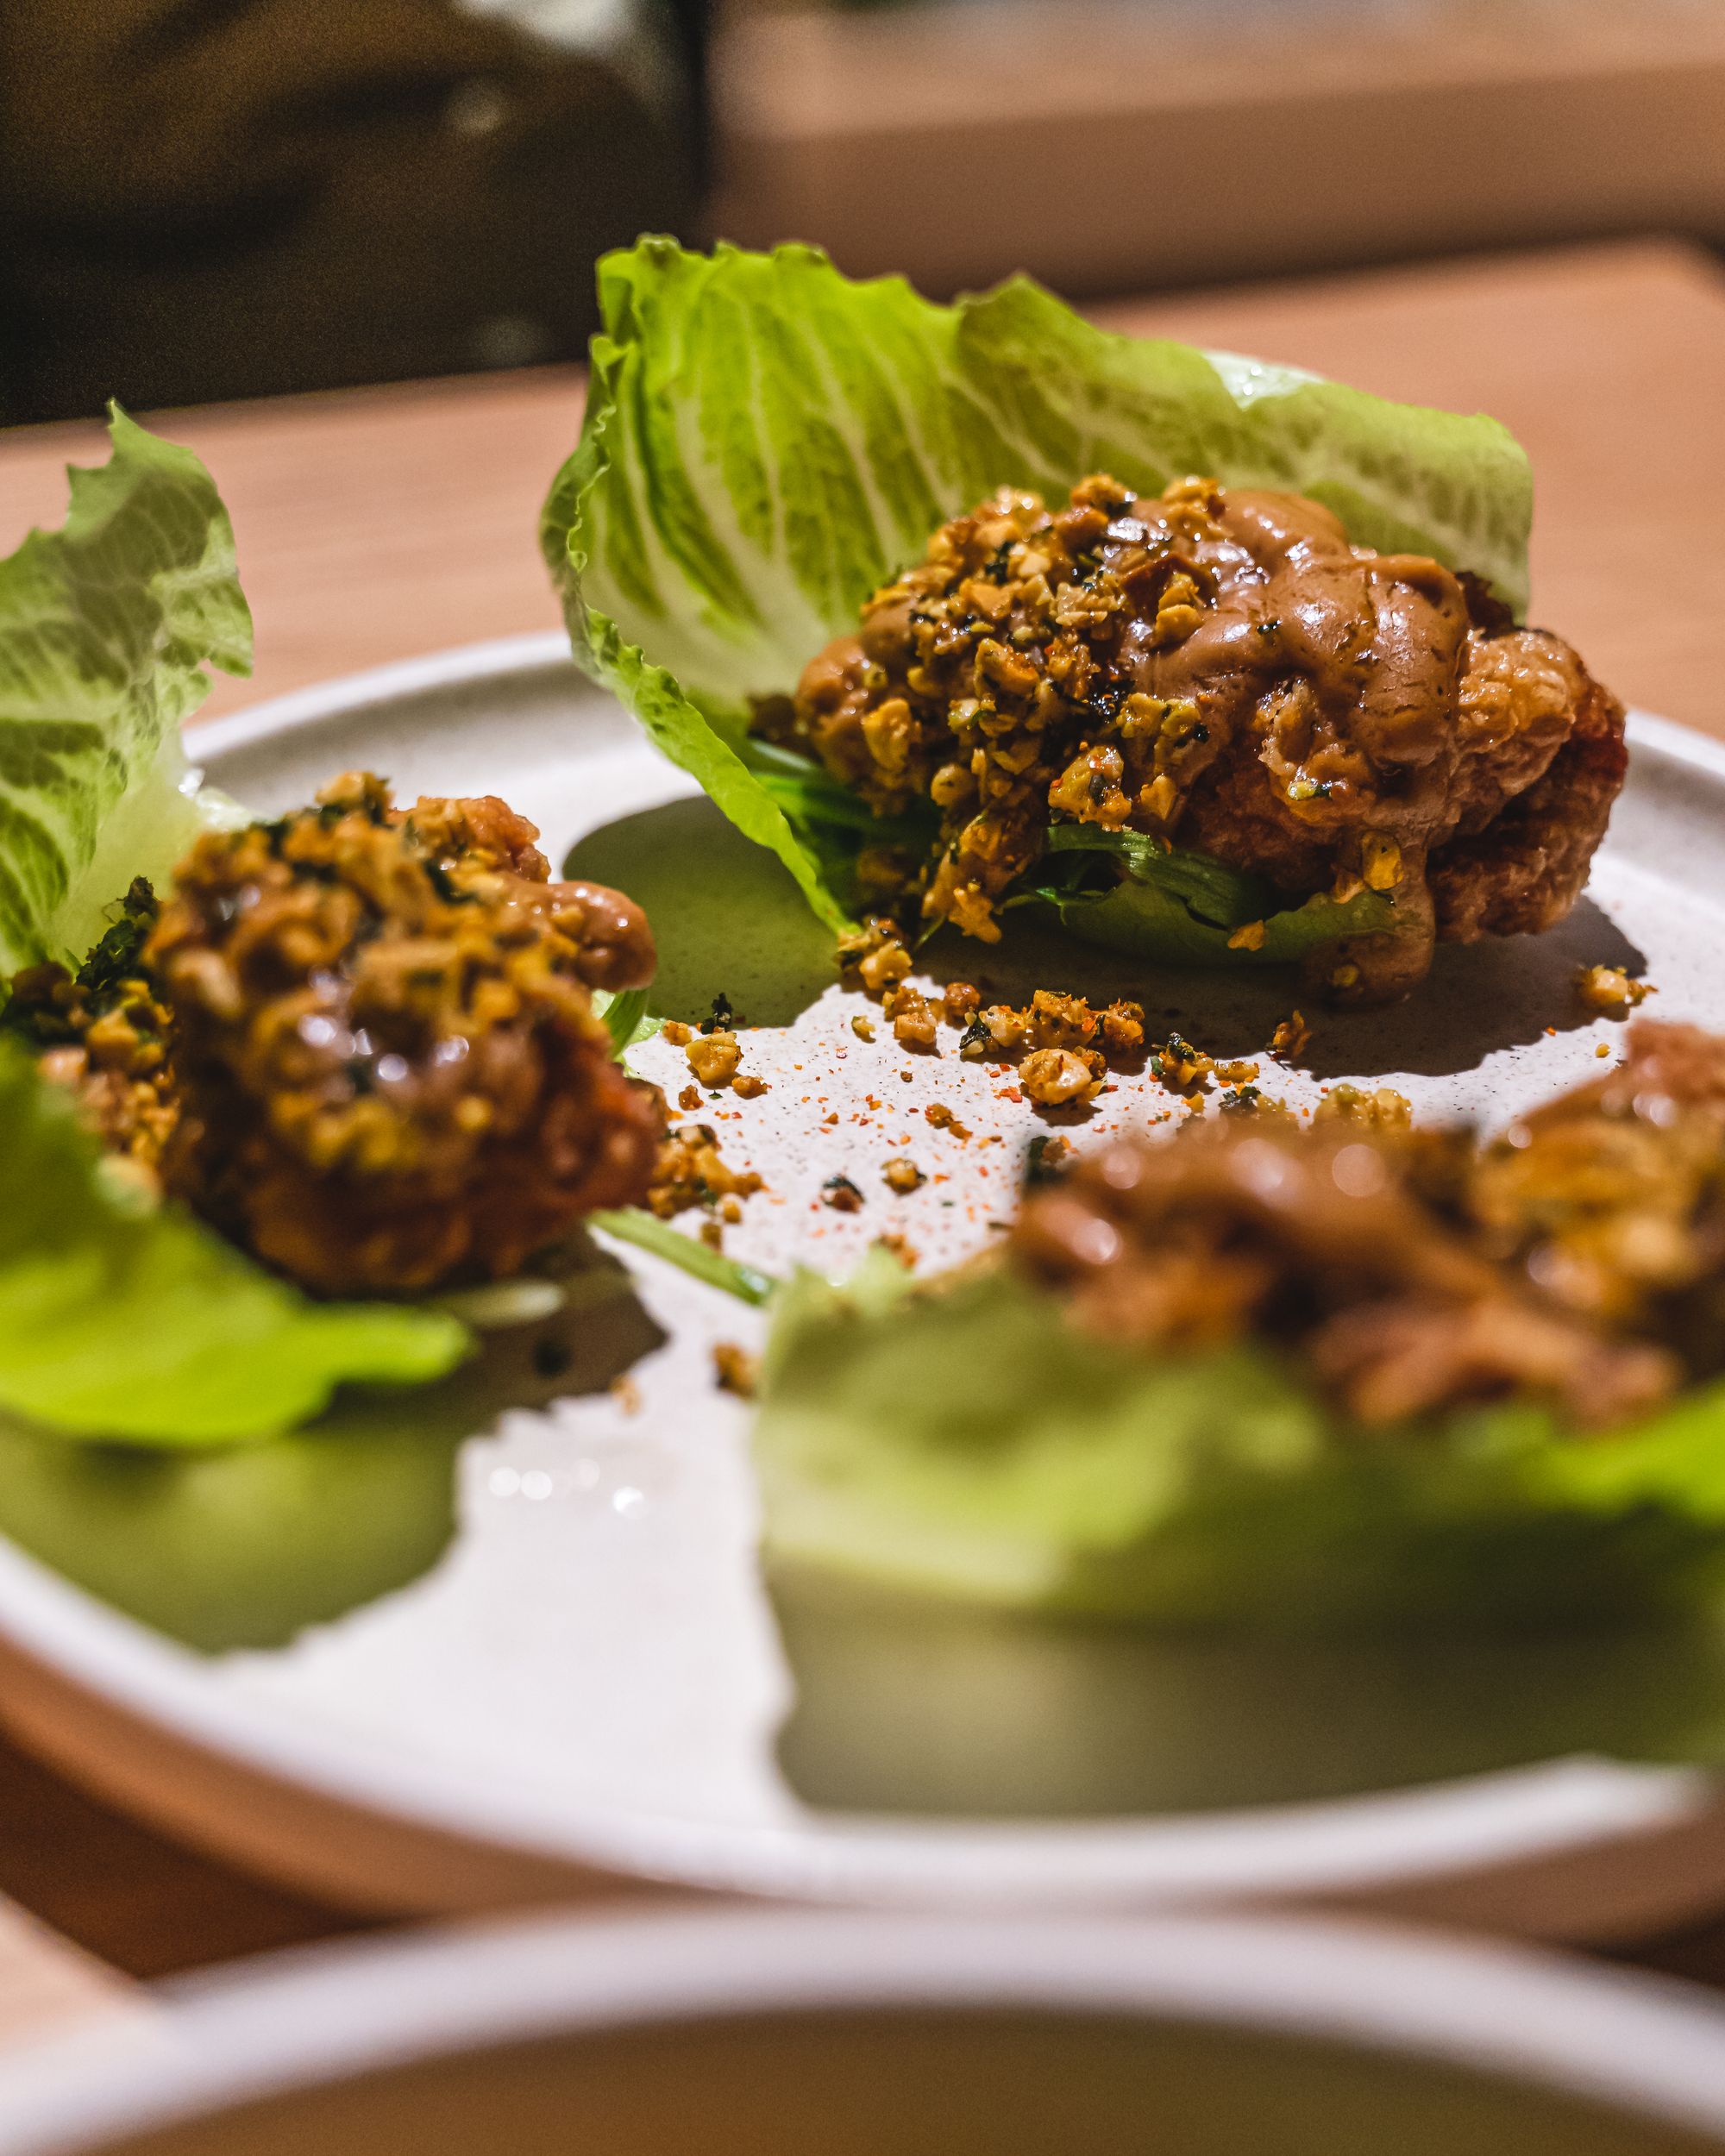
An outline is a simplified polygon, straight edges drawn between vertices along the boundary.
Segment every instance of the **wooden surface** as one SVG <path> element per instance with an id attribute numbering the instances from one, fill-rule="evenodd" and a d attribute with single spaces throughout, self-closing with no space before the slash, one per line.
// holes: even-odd
<path id="1" fill-rule="evenodd" d="M 1714 642 L 1725 630 L 1725 280 L 1703 256 L 1649 244 L 1117 306 L 1110 322 L 1300 363 L 1390 395 L 1496 413 L 1528 444 L 1539 479 L 1534 614 L 1571 636 L 1599 673 L 1628 699 L 1725 736 L 1725 691 Z M 157 423 L 207 458 L 235 515 L 242 572 L 258 621 L 258 671 L 252 685 L 223 683 L 208 711 L 441 646 L 554 625 L 556 617 L 534 542 L 537 506 L 579 424 L 580 385 L 570 373 L 549 373 L 181 415 Z M 110 1813 L 0 1742 L 0 1889 L 93 1953 L 130 1974 L 157 1974 L 348 1927 L 345 1917 L 231 1873 Z M 64 509 L 63 462 L 99 455 L 99 436 L 90 427 L 0 433 L 0 551 Z M 1725 1924 L 1651 1946 L 1640 1959 L 1725 1984 Z M 0 1950 L 0 2028 L 9 2009 Z"/>
<path id="2" fill-rule="evenodd" d="M 996 0 L 988 8 L 837 9 L 795 1 L 771 15 L 750 0 L 713 53 L 722 188 L 715 229 L 753 246 L 793 235 L 824 245 L 852 275 L 900 270 L 937 296 L 1027 267 L 1069 291 L 1105 292 L 1330 268 L 1482 248 L 1661 229 L 1725 238 L 1725 11 L 1676 0 L 1309 0 L 1307 5 L 1142 6 L 1130 0 Z"/>

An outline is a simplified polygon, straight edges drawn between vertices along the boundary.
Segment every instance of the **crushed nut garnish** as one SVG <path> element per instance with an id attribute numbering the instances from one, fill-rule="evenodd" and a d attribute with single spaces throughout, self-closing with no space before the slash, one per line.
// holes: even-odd
<path id="1" fill-rule="evenodd" d="M 711 1206 L 724 1200 L 745 1199 L 765 1188 L 762 1176 L 750 1170 L 733 1171 L 722 1158 L 715 1131 L 704 1123 L 672 1131 L 660 1144 L 648 1199 L 649 1208 L 660 1219 L 668 1219 L 695 1206 Z"/>
<path id="2" fill-rule="evenodd" d="M 1312 1037 L 1310 1028 L 1301 1012 L 1296 1009 L 1277 1024 L 1268 1045 L 1269 1052 L 1285 1058 L 1298 1056 L 1308 1046 Z"/>
<path id="3" fill-rule="evenodd" d="M 712 1353 L 716 1383 L 719 1388 L 747 1401 L 756 1397 L 760 1372 L 760 1357 L 733 1342 L 722 1341 L 714 1344 Z"/>
<path id="4" fill-rule="evenodd" d="M 1650 984 L 1632 978 L 1623 968 L 1596 964 L 1579 969 L 1574 979 L 1577 993 L 1586 1006 L 1604 1015 L 1623 1017 L 1654 992 Z"/>
<path id="5" fill-rule="evenodd" d="M 1359 1125 L 1374 1131 L 1396 1131 L 1408 1128 L 1412 1121 L 1412 1104 L 1406 1096 L 1393 1088 L 1381 1087 L 1370 1091 L 1347 1082 L 1333 1087 L 1318 1106 L 1314 1120 L 1318 1123 L 1342 1121 Z"/>
<path id="6" fill-rule="evenodd" d="M 888 1161 L 883 1171 L 883 1179 L 890 1188 L 900 1194 L 907 1194 L 920 1187 L 926 1179 L 920 1169 L 909 1158 L 900 1156 Z"/>
<path id="7" fill-rule="evenodd" d="M 937 1101 L 927 1105 L 924 1111 L 925 1119 L 934 1128 L 946 1130 L 962 1142 L 969 1139 L 971 1132 L 957 1117 L 954 1112 L 947 1104 Z"/>
<path id="8" fill-rule="evenodd" d="M 1245 1083 L 1224 1092 L 1220 1098 L 1219 1106 L 1223 1112 L 1235 1114 L 1286 1115 L 1289 1112 L 1284 1103 L 1265 1096 L 1256 1084 Z"/>
<path id="9" fill-rule="evenodd" d="M 869 918 L 862 930 L 840 940 L 837 952 L 842 976 L 848 981 L 854 976 L 867 993 L 880 997 L 911 971 L 912 957 L 901 941 L 898 925 L 887 917 Z"/>
<path id="10" fill-rule="evenodd" d="M 1065 1106 L 1090 1101 L 1100 1091 L 1107 1069 L 1102 1057 L 1095 1052 L 1051 1048 L 1036 1050 L 1025 1057 L 1019 1068 L 1020 1082 L 1027 1097 L 1041 1106 Z"/>
<path id="11" fill-rule="evenodd" d="M 718 1031 L 693 1039 L 686 1050 L 687 1062 L 696 1078 L 706 1087 L 715 1088 L 727 1087 L 737 1070 L 742 1050 L 733 1034 L 727 1031 Z"/>
<path id="12" fill-rule="evenodd" d="M 841 1173 L 830 1177 L 822 1186 L 821 1201 L 833 1210 L 849 1213 L 860 1210 L 864 1201 L 862 1192 L 849 1177 Z"/>
<path id="13" fill-rule="evenodd" d="M 938 1050 L 938 1022 L 934 1009 L 919 992 L 906 984 L 891 987 L 883 1001 L 883 1010 L 892 1021 L 894 1039 L 902 1046 L 929 1052 Z"/>

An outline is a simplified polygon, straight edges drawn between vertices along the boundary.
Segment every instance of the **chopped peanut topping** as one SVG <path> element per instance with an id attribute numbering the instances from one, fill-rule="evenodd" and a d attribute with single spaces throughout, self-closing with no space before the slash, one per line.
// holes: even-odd
<path id="1" fill-rule="evenodd" d="M 1589 1007 L 1607 1016 L 1624 1017 L 1653 992 L 1649 984 L 1632 978 L 1623 968 L 1596 964 L 1580 969 L 1576 977 L 1576 990 L 1582 1002 Z"/>
<path id="2" fill-rule="evenodd" d="M 1269 1051 L 1282 1057 L 1294 1057 L 1301 1054 L 1310 1043 L 1311 1031 L 1302 1014 L 1296 1009 L 1277 1025 L 1269 1044 Z"/>
<path id="3" fill-rule="evenodd" d="M 756 1395 L 760 1373 L 760 1357 L 731 1342 L 718 1342 L 712 1348 L 712 1360 L 717 1387 L 745 1400 L 752 1400 Z"/>
<path id="4" fill-rule="evenodd" d="M 733 1202 L 752 1195 L 766 1187 L 758 1173 L 732 1170 L 721 1156 L 718 1137 L 712 1126 L 705 1124 L 675 1130 L 661 1143 L 646 1202 L 656 1216 L 664 1219 L 696 1206 L 720 1206 L 726 1219 L 741 1218 L 731 1210 Z"/>
<path id="5" fill-rule="evenodd" d="M 733 1078 L 740 1061 L 740 1048 L 733 1033 L 718 1031 L 698 1037 L 690 1042 L 685 1052 L 689 1067 L 699 1082 L 711 1088 L 728 1086 Z"/>
<path id="6" fill-rule="evenodd" d="M 887 1015 L 891 1018 L 894 1039 L 901 1045 L 932 1053 L 938 1047 L 938 1021 L 934 1009 L 919 992 L 902 984 L 890 990 L 882 1005 Z"/>
<path id="7" fill-rule="evenodd" d="M 1093 1052 L 1054 1048 L 1037 1050 L 1026 1056 L 1019 1068 L 1019 1079 L 1026 1094 L 1039 1106 L 1063 1106 L 1092 1100 L 1100 1090 L 1107 1069 L 1101 1056 Z"/>
<path id="8" fill-rule="evenodd" d="M 1370 1091 L 1345 1082 L 1333 1087 L 1319 1104 L 1314 1119 L 1317 1123 L 1346 1122 L 1373 1131 L 1392 1131 L 1409 1128 L 1412 1119 L 1412 1105 L 1406 1096 L 1393 1088 L 1383 1087 Z"/>

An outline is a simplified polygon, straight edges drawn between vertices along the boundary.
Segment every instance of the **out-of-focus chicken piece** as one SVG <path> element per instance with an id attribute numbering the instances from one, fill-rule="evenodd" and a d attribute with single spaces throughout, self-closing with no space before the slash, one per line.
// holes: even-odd
<path id="1" fill-rule="evenodd" d="M 423 802 L 402 816 L 379 780 L 354 774 L 325 790 L 317 809 L 201 839 L 182 866 L 144 956 L 171 1012 L 180 1122 L 161 1163 L 166 1184 L 264 1260 L 314 1289 L 333 1293 L 404 1290 L 510 1275 L 591 1208 L 638 1201 L 645 1194 L 663 1121 L 656 1095 L 623 1073 L 589 997 L 589 979 L 624 987 L 651 976 L 652 944 L 638 911 L 613 893 L 549 884 L 533 828 L 495 800 Z"/>
<path id="2" fill-rule="evenodd" d="M 1725 1363 L 1721 1283 L 1725 1273 L 1725 1040 L 1690 1025 L 1642 1020 L 1628 1029 L 1626 1061 L 1605 1076 L 1540 1106 L 1481 1153 L 1470 1180 L 1466 1200 L 1478 1241 L 1493 1257 L 1519 1268 L 1546 1298 L 1581 1313 L 1671 1337 L 1700 1369 Z"/>
<path id="3" fill-rule="evenodd" d="M 1486 648 L 1494 668 L 1501 666 L 1509 647 L 1542 644 L 1565 662 L 1561 671 L 1573 685 L 1560 745 L 1524 790 L 1504 789 L 1504 773 L 1490 746 L 1468 760 L 1476 804 L 1490 799 L 1495 805 L 1463 819 L 1458 836 L 1435 851 L 1428 869 L 1439 940 L 1469 943 L 1490 936 L 1541 933 L 1564 919 L 1585 887 L 1594 854 L 1628 772 L 1623 709 L 1559 640 L 1517 631 Z M 1547 736 L 1559 723 L 1550 716 L 1529 731 Z M 1527 759 L 1511 750 L 1503 763 L 1524 768 Z"/>
<path id="4" fill-rule="evenodd" d="M 1523 1287 L 1422 1205 L 1404 1178 L 1396 1144 L 1339 1129 L 1298 1131 L 1226 1122 L 1189 1125 L 1163 1144 L 1121 1140 L 1085 1157 L 1059 1185 L 1029 1197 L 1011 1238 L 1015 1262 L 1068 1299 L 1076 1322 L 1095 1336 L 1130 1346 L 1192 1350 L 1253 1336 L 1290 1348 L 1350 1414 L 1367 1424 L 1390 1423 L 1471 1401 L 1515 1394 L 1549 1400 L 1584 1425 L 1617 1422 L 1670 1393 L 1681 1374 L 1676 1357 L 1645 1341 L 1620 1339 Z"/>

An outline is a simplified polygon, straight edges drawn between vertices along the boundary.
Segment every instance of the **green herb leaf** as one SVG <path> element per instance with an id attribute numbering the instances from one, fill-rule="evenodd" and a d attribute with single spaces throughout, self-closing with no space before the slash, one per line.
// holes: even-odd
<path id="1" fill-rule="evenodd" d="M 468 1331 L 446 1314 L 405 1306 L 317 1304 L 267 1275 L 174 1206 L 154 1206 L 119 1178 L 78 1124 L 69 1097 L 39 1077 L 28 1056 L 0 1040 L 0 1407 L 63 1435 L 167 1445 L 195 1445 L 273 1436 L 318 1412 L 340 1382 L 417 1383 L 444 1374 L 468 1352 Z"/>
<path id="2" fill-rule="evenodd" d="M 198 827 L 201 813 L 223 814 L 220 800 L 201 803 L 190 790 L 179 725 L 209 691 L 206 662 L 242 675 L 251 671 L 251 622 L 235 574 L 232 528 L 208 473 L 192 453 L 151 436 L 110 406 L 111 457 L 104 467 L 70 472 L 71 508 L 61 531 L 34 531 L 0 567 L 0 976 L 40 960 L 79 958 L 102 932 L 104 912 L 136 874 L 160 881 Z"/>
<path id="3" fill-rule="evenodd" d="M 586 1225 L 658 1257 L 706 1283 L 751 1305 L 761 1306 L 770 1300 L 781 1284 L 774 1278 L 712 1249 L 643 1209 L 625 1208 L 595 1212 Z"/>

